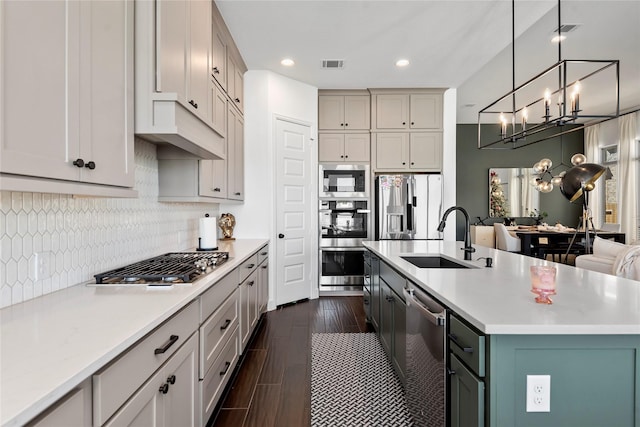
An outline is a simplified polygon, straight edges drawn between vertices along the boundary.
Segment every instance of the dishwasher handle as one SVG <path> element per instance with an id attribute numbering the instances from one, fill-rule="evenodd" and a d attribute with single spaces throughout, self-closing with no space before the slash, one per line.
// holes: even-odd
<path id="1" fill-rule="evenodd" d="M 405 288 L 403 292 L 408 308 L 412 302 L 418 310 L 432 323 L 437 326 L 443 326 L 446 324 L 444 311 L 437 313 L 435 313 L 430 310 L 414 295 L 413 290 L 409 291 Z"/>

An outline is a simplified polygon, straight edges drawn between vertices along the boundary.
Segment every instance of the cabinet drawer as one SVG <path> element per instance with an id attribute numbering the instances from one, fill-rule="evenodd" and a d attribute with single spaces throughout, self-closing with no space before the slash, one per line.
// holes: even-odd
<path id="1" fill-rule="evenodd" d="M 484 427 L 484 393 L 485 387 L 484 382 L 473 375 L 456 356 L 451 355 L 450 360 L 451 377 L 449 394 L 451 426 L 456 427 L 476 426 L 479 427 Z"/>
<path id="2" fill-rule="evenodd" d="M 238 298 L 239 292 L 236 287 L 236 290 L 200 328 L 200 378 L 202 379 L 220 353 L 222 347 L 229 337 L 237 327 L 238 323 Z"/>
<path id="3" fill-rule="evenodd" d="M 239 283 L 240 283 L 238 269 L 234 269 L 233 271 L 217 282 L 204 293 L 200 298 L 200 323 L 203 323 L 211 314 L 215 312 L 218 308 L 236 289 Z"/>
<path id="4" fill-rule="evenodd" d="M 201 404 L 203 425 L 209 419 L 216 405 L 221 393 L 232 374 L 238 359 L 239 336 L 237 328 L 233 332 L 229 340 L 224 347 L 220 355 L 215 361 L 212 367 L 208 372 L 203 381 L 200 381 L 202 405 Z"/>
<path id="5" fill-rule="evenodd" d="M 475 331 L 455 317 L 450 315 L 449 338 L 449 350 L 455 354 L 472 369 L 475 374 L 481 377 L 485 377 L 485 336 Z"/>
<path id="6" fill-rule="evenodd" d="M 199 308 L 197 303 L 193 302 L 125 352 L 121 357 L 93 376 L 93 395 L 94 425 L 102 425 L 171 355 L 175 353 L 198 328 L 198 323 Z"/>
<path id="7" fill-rule="evenodd" d="M 406 284 L 406 279 L 395 271 L 390 266 L 383 262 L 380 262 L 380 276 L 398 296 L 400 300 L 404 301 L 403 290 Z"/>
<path id="8" fill-rule="evenodd" d="M 258 254 L 256 253 L 249 258 L 241 264 L 238 268 L 240 276 L 238 284 L 242 283 L 256 268 L 258 263 Z"/>
<path id="9" fill-rule="evenodd" d="M 268 258 L 269 252 L 269 245 L 266 245 L 258 251 L 257 256 L 258 256 L 257 263 L 260 264 L 266 259 Z"/>

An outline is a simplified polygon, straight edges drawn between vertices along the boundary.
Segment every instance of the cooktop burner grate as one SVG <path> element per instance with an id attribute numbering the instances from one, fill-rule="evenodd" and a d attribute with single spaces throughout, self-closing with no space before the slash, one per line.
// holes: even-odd
<path id="1" fill-rule="evenodd" d="M 169 253 L 95 275 L 96 284 L 163 284 L 167 285 L 179 283 L 191 283 L 202 275 L 210 272 L 228 259 L 228 252 L 178 252 Z"/>

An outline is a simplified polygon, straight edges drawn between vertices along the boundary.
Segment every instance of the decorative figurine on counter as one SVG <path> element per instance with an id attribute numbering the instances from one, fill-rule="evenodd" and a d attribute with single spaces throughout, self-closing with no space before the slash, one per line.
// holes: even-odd
<path id="1" fill-rule="evenodd" d="M 231 213 L 222 213 L 218 221 L 218 224 L 222 231 L 223 235 L 223 240 L 236 240 L 232 236 L 234 227 L 236 223 L 235 218 Z"/>

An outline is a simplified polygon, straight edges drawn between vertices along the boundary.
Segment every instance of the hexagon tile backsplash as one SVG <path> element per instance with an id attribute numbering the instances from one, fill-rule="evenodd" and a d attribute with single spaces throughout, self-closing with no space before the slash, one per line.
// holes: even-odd
<path id="1" fill-rule="evenodd" d="M 79 198 L 63 194 L 0 192 L 0 307 L 5 307 L 90 280 L 94 274 L 167 252 L 186 249 L 197 246 L 198 219 L 206 213 L 218 215 L 218 204 L 188 203 L 158 203 L 158 165 L 155 145 L 136 138 L 135 147 L 136 181 L 137 199 Z M 48 260 L 49 272 L 47 277 L 38 277 L 36 262 L 38 257 Z"/>

